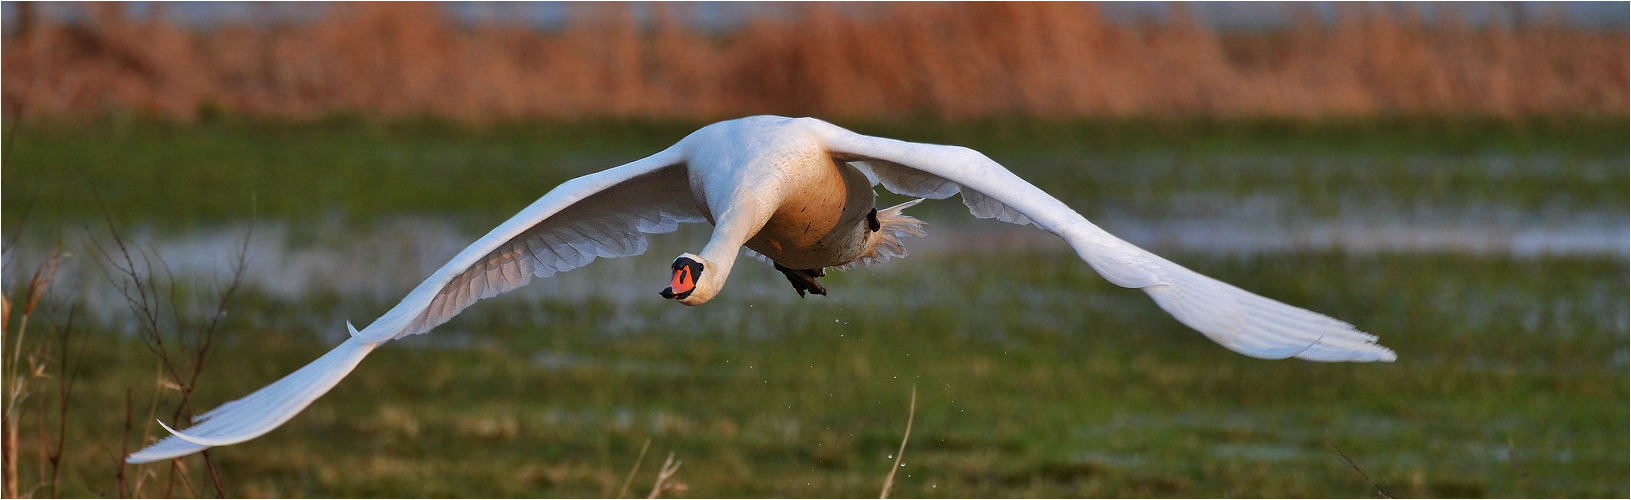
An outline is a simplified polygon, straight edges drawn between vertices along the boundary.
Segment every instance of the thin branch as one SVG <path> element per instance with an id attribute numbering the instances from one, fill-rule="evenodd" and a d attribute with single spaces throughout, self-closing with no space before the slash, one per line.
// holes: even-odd
<path id="1" fill-rule="evenodd" d="M 136 319 L 140 335 L 159 362 L 160 375 L 157 379 L 161 387 L 154 399 L 152 411 L 156 413 L 165 388 L 175 388 L 179 394 L 173 406 L 167 406 L 170 420 L 180 425 L 189 425 L 193 414 L 191 397 L 195 392 L 218 335 L 225 324 L 229 308 L 244 283 L 249 260 L 248 254 L 253 235 L 253 224 L 245 234 L 232 261 L 232 278 L 225 286 L 212 288 L 219 296 L 210 312 L 193 314 L 204 301 L 195 293 L 186 293 L 166 260 L 154 245 L 128 242 L 115 225 L 92 182 L 87 178 L 91 193 L 102 213 L 111 244 L 89 236 L 90 244 L 100 258 L 100 267 L 123 297 L 127 307 Z M 190 469 L 181 460 L 170 460 L 164 496 L 174 495 L 178 479 L 188 494 L 197 495 Z M 202 454 L 204 467 L 216 495 L 223 498 L 227 496 L 220 471 L 207 451 Z M 128 492 L 140 496 L 145 473 Z M 185 299 L 191 306 L 183 307 Z"/>
<path id="2" fill-rule="evenodd" d="M 680 487 L 676 484 L 669 484 L 669 481 L 683 463 L 675 460 L 675 453 L 672 451 L 665 461 L 659 473 L 653 488 L 647 499 L 655 499 L 659 497 L 663 491 Z"/>
<path id="3" fill-rule="evenodd" d="M 144 445 L 149 442 L 154 432 L 154 424 L 157 420 L 158 409 L 161 398 L 156 395 L 150 400 L 148 412 L 143 420 L 144 424 L 140 438 L 137 442 Z M 139 465 L 137 479 L 132 492 L 140 492 L 145 491 L 145 485 L 148 479 L 154 479 L 158 476 L 155 470 L 144 465 Z M 154 381 L 156 381 L 155 394 L 161 394 L 166 388 L 163 382 L 163 367 L 156 364 Z M 129 455 L 128 451 L 119 458 L 122 460 Z"/>
<path id="4" fill-rule="evenodd" d="M 114 458 L 116 465 L 116 476 L 119 498 L 128 498 L 132 497 L 126 474 L 129 464 L 124 459 L 130 454 L 130 440 L 132 428 L 133 392 L 127 385 L 126 392 L 124 428 L 120 454 Z"/>
<path id="5" fill-rule="evenodd" d="M 1516 453 L 1514 440 L 1508 434 L 1507 453 L 1509 461 L 1518 474 L 1518 485 L 1521 489 L 1519 492 L 1520 495 L 1529 489 L 1528 486 L 1531 474 L 1525 463 L 1521 461 Z"/>
<path id="6" fill-rule="evenodd" d="M 901 466 L 901 462 L 903 458 L 905 449 L 909 439 L 912 425 L 915 415 L 915 395 L 916 391 L 914 385 L 912 392 L 909 408 L 909 416 L 908 421 L 901 445 L 895 457 L 895 461 L 890 470 L 883 487 L 880 499 L 886 499 L 891 491 L 896 473 Z"/>
<path id="7" fill-rule="evenodd" d="M 648 438 L 642 446 L 635 463 L 622 486 L 614 498 L 625 498 L 628 490 L 635 476 L 641 467 L 644 458 L 652 441 Z"/>
<path id="8" fill-rule="evenodd" d="M 189 496 L 197 498 L 199 493 L 195 490 L 190 477 L 190 470 L 185 461 L 180 459 L 172 459 L 170 462 L 172 466 L 172 481 L 177 477 L 179 477 Z M 168 497 L 174 497 L 167 494 Z"/>
<path id="9" fill-rule="evenodd" d="M 1345 454 L 1339 448 L 1332 444 L 1332 448 L 1326 450 L 1340 458 L 1376 489 L 1376 494 L 1383 498 L 1392 499 L 1398 498 L 1385 490 L 1365 472 L 1362 469 L 1355 461 Z"/>
<path id="10" fill-rule="evenodd" d="M 214 463 L 209 450 L 204 450 L 200 452 L 206 466 L 206 470 L 210 477 L 214 489 L 218 498 L 227 498 L 225 490 L 219 470 Z"/>
<path id="11" fill-rule="evenodd" d="M 50 483 L 53 498 L 59 497 L 59 482 L 62 458 L 64 453 L 69 402 L 72 394 L 73 387 L 82 367 L 82 363 L 73 363 L 73 369 L 69 370 L 70 360 L 82 360 L 87 344 L 82 343 L 77 354 L 70 359 L 67 354 L 69 350 L 69 342 L 72 336 L 78 303 L 70 306 L 65 327 L 60 330 L 60 350 L 63 358 L 59 362 L 58 387 L 59 409 L 59 417 L 57 433 L 57 442 L 54 450 L 49 457 L 51 466 Z"/>
<path id="12" fill-rule="evenodd" d="M 192 388 L 196 387 L 197 382 L 205 367 L 206 359 L 222 321 L 226 316 L 229 303 L 244 282 L 248 261 L 247 257 L 250 241 L 253 235 L 254 226 L 251 224 L 240 245 L 232 267 L 232 278 L 225 291 L 221 292 L 220 298 L 204 329 L 197 340 L 193 373 L 186 385 L 188 394 L 184 398 L 184 406 L 190 407 L 190 393 Z"/>
<path id="13" fill-rule="evenodd" d="M 191 397 L 201 375 L 205 369 L 207 358 L 230 302 L 243 283 L 247 268 L 249 244 L 253 235 L 253 224 L 251 224 L 240 245 L 235 259 L 232 265 L 233 275 L 231 282 L 221 294 L 215 309 L 205 327 L 196 340 L 192 374 L 189 380 L 183 385 L 182 401 L 178 404 L 178 412 L 184 412 L 190 425 L 192 412 L 191 407 Z M 201 452 L 205 467 L 218 498 L 226 498 L 226 494 L 219 470 L 215 464 L 209 450 Z"/>
<path id="14" fill-rule="evenodd" d="M 144 279 L 143 268 L 152 273 L 154 256 L 137 246 L 137 253 L 142 256 L 143 266 L 139 266 L 125 240 L 116 227 L 93 182 L 87 177 L 85 181 L 94 200 L 102 213 L 104 222 L 117 251 L 117 257 L 96 238 L 89 238 L 92 247 L 100 256 L 99 266 L 125 300 L 128 309 L 137 317 L 143 338 L 175 382 L 183 380 L 170 357 L 162 333 L 162 312 L 158 295 L 160 287 L 150 279 Z M 113 277 L 116 271 L 119 277 Z"/>

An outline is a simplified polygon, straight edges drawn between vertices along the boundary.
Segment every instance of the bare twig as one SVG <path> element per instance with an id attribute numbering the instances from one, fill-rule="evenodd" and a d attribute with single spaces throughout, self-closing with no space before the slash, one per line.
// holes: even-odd
<path id="1" fill-rule="evenodd" d="M 1398 498 L 1385 490 L 1365 472 L 1362 469 L 1355 461 L 1345 454 L 1339 448 L 1332 444 L 1332 448 L 1327 451 L 1337 456 L 1341 459 L 1376 489 L 1376 494 L 1382 498 L 1393 499 Z"/>
<path id="2" fill-rule="evenodd" d="M 27 383 L 27 391 L 33 392 L 34 382 L 40 379 L 56 378 L 58 406 L 58 424 L 55 435 L 47 432 L 47 398 L 43 391 L 36 399 L 35 440 L 37 455 L 35 484 L 22 496 L 32 498 L 48 486 L 55 498 L 58 494 L 57 479 L 59 471 L 60 457 L 66 434 L 66 409 L 69 395 L 71 377 L 68 372 L 68 341 L 72 334 L 74 314 L 77 310 L 77 304 L 70 307 L 66 328 L 57 322 L 59 309 L 57 301 L 46 298 L 47 311 L 45 317 L 58 342 L 54 353 L 51 343 L 47 342 L 35 347 L 28 357 L 31 370 Z M 56 362 L 57 374 L 53 377 L 47 373 L 52 362 Z M 53 263 L 49 274 L 54 275 L 57 264 Z M 61 249 L 50 258 L 59 259 Z M 45 296 L 43 288 L 39 296 Z"/>
<path id="3" fill-rule="evenodd" d="M 1522 489 L 1518 492 L 1521 495 L 1528 490 L 1529 481 L 1531 477 L 1531 472 L 1523 461 L 1520 460 L 1515 450 L 1515 444 L 1513 438 L 1509 435 L 1507 441 L 1507 453 L 1509 461 L 1518 474 L 1518 486 Z"/>
<path id="4" fill-rule="evenodd" d="M 138 444 L 147 444 L 154 431 L 154 423 L 157 419 L 159 402 L 163 398 L 156 396 L 150 400 L 148 412 L 142 420 L 144 424 Z M 156 479 L 157 475 L 155 470 L 145 465 L 137 465 L 137 477 L 132 489 L 132 497 L 138 496 L 138 492 L 145 491 L 145 485 L 149 479 Z M 156 384 L 155 392 L 160 393 L 172 389 L 174 384 L 167 383 L 163 377 L 163 364 L 156 364 L 154 380 Z M 129 456 L 128 452 L 120 457 Z"/>
<path id="5" fill-rule="evenodd" d="M 71 397 L 74 383 L 82 366 L 79 362 L 73 363 L 73 370 L 70 371 L 69 344 L 73 331 L 75 315 L 78 309 L 78 304 L 74 304 L 69 310 L 65 327 L 60 329 L 60 350 L 62 358 L 58 364 L 59 371 L 58 378 L 58 424 L 56 446 L 48 458 L 51 466 L 49 481 L 53 498 L 59 497 L 59 482 L 61 465 L 65 444 L 69 402 Z M 86 345 L 82 343 L 78 353 L 71 360 L 82 359 Z"/>
<path id="6" fill-rule="evenodd" d="M 180 386 L 188 379 L 183 378 L 165 342 L 164 302 L 161 298 L 161 287 L 151 275 L 155 267 L 154 261 L 163 259 L 137 246 L 134 253 L 141 256 L 140 264 L 113 221 L 111 213 L 103 204 L 95 184 L 86 178 L 90 193 L 101 211 L 113 245 L 111 250 L 95 238 L 89 238 L 91 246 L 101 258 L 99 262 L 104 273 L 125 300 L 127 307 L 136 318 L 141 337 L 159 360 L 161 368 L 166 372 L 173 384 Z M 174 496 L 176 461 L 172 460 L 164 496 Z M 181 315 L 174 307 L 175 284 L 172 277 L 170 281 L 172 319 L 180 330 Z M 141 477 L 131 492 L 133 496 L 140 494 L 145 477 Z M 178 404 L 175 409 L 178 414 L 183 413 L 186 405 Z M 183 388 L 183 403 L 187 393 Z"/>
<path id="7" fill-rule="evenodd" d="M 628 475 L 625 481 L 614 498 L 625 498 L 628 490 L 635 476 L 643 463 L 643 459 L 648 450 L 651 440 L 648 438 L 643 445 L 638 455 L 637 460 Z"/>
<path id="8" fill-rule="evenodd" d="M 132 428 L 133 396 L 132 388 L 126 387 L 124 430 L 120 454 L 114 458 L 116 465 L 116 476 L 119 498 L 130 498 L 132 493 L 125 473 L 130 465 L 123 459 L 130 454 L 130 440 Z"/>
<path id="9" fill-rule="evenodd" d="M 96 202 L 102 210 L 104 222 L 110 235 L 110 245 L 91 237 L 91 246 L 99 256 L 102 270 L 125 300 L 127 307 L 136 318 L 141 337 L 157 358 L 161 372 L 160 385 L 176 389 L 179 397 L 170 409 L 170 420 L 180 425 L 190 425 L 193 412 L 191 399 L 208 364 L 209 356 L 228 315 L 228 309 L 244 282 L 248 263 L 249 246 L 253 236 L 253 223 L 244 236 L 233 259 L 231 280 L 224 287 L 216 289 L 218 295 L 210 312 L 194 316 L 181 306 L 184 299 L 180 285 L 167 262 L 155 247 L 131 244 L 120 233 L 90 179 L 85 179 Z M 164 496 L 173 496 L 178 478 L 188 492 L 196 494 L 188 468 L 179 460 L 171 460 Z M 204 468 L 216 495 L 223 498 L 227 496 L 220 472 L 208 451 L 202 453 Z M 144 477 L 137 480 L 131 494 L 140 496 Z M 154 399 L 155 408 L 163 390 Z"/>
<path id="10" fill-rule="evenodd" d="M 214 488 L 218 498 L 226 498 L 223 482 L 218 468 L 214 463 L 208 449 L 200 453 L 203 458 L 206 467 L 206 471 L 209 475 L 211 480 L 211 486 Z"/>
<path id="11" fill-rule="evenodd" d="M 904 450 L 909 440 L 912 424 L 915 417 L 915 395 L 916 391 L 914 386 L 912 392 L 909 408 L 909 416 L 908 421 L 901 445 L 895 457 L 895 461 L 890 470 L 883 487 L 880 499 L 886 499 L 891 491 L 896 473 L 901 466 L 901 462 L 904 455 Z"/>
<path id="12" fill-rule="evenodd" d="M 665 461 L 659 473 L 652 490 L 647 498 L 650 499 L 656 499 L 665 491 L 672 489 L 683 489 L 682 485 L 668 482 L 681 466 L 682 462 L 676 461 L 674 452 L 671 452 Z"/>
<path id="13" fill-rule="evenodd" d="M 170 462 L 172 466 L 172 472 L 171 477 L 172 481 L 179 477 L 181 484 L 186 490 L 189 496 L 197 498 L 198 494 L 194 488 L 190 476 L 190 470 L 185 460 L 173 459 Z"/>
<path id="14" fill-rule="evenodd" d="M 233 274 L 231 282 L 220 295 L 220 299 L 199 336 L 195 340 L 193 367 L 191 377 L 183 387 L 182 401 L 178 406 L 178 420 L 181 413 L 185 412 L 190 424 L 191 410 L 191 396 L 206 366 L 207 356 L 215 340 L 223 318 L 227 315 L 227 309 L 230 301 L 243 283 L 246 269 L 249 243 L 253 235 L 253 226 L 252 222 L 241 243 L 232 266 Z M 201 454 L 212 485 L 218 498 L 225 498 L 226 494 L 219 470 L 215 464 L 209 450 L 204 450 Z"/>

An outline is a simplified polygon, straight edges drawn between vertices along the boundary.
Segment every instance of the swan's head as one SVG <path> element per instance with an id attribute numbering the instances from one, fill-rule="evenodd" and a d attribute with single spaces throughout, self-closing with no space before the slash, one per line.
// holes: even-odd
<path id="1" fill-rule="evenodd" d="M 715 267 L 709 262 L 695 254 L 683 253 L 673 261 L 671 281 L 670 285 L 659 293 L 665 298 L 674 299 L 683 304 L 692 306 L 699 305 L 708 301 L 718 294 L 724 282 L 724 276 L 709 272 Z"/>

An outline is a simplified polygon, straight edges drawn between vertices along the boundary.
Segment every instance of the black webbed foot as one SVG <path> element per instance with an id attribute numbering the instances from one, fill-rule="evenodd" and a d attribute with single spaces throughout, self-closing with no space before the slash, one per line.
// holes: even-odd
<path id="1" fill-rule="evenodd" d="M 773 268 L 783 273 L 801 297 L 806 297 L 806 292 L 826 296 L 826 289 L 817 282 L 816 278 L 825 276 L 825 269 L 803 270 L 797 270 L 788 268 L 776 263 Z"/>

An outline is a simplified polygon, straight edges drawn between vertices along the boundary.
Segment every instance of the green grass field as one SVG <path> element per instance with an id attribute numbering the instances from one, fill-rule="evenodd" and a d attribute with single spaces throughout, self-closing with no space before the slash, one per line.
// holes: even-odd
<path id="1" fill-rule="evenodd" d="M 565 180 L 657 152 L 696 129 L 701 123 L 537 123 L 468 129 L 437 122 L 382 123 L 358 119 L 298 125 L 230 121 L 189 126 L 140 121 L 75 126 L 38 122 L 6 130 L 16 147 L 8 151 L 3 222 L 12 227 L 27 213 L 48 227 L 64 220 L 101 219 L 101 211 L 85 194 L 94 185 L 105 207 L 122 221 L 185 227 L 250 218 L 306 220 L 336 216 L 363 223 L 398 214 L 469 214 L 504 218 Z M 993 122 L 967 125 L 847 124 L 857 131 L 915 141 L 964 145 L 978 149 L 1077 207 L 1122 203 L 1138 206 L 1164 206 L 1177 194 L 1200 190 L 1237 198 L 1264 192 L 1288 197 L 1305 209 L 1330 214 L 1343 196 L 1408 205 L 1421 202 L 1450 207 L 1489 202 L 1531 212 L 1551 209 L 1623 211 L 1627 201 L 1626 138 L 1631 129 L 1622 119 L 1584 119 L 1517 123 L 1477 120 L 1402 120 L 1312 123 L 1268 121 L 1216 122 Z"/>
<path id="2" fill-rule="evenodd" d="M 907 259 L 826 277 L 831 296 L 800 300 L 768 266 L 742 264 L 719 301 L 688 309 L 656 299 L 668 259 L 706 239 L 705 227 L 656 238 L 645 256 L 590 266 L 477 305 L 435 332 L 384 346 L 327 396 L 271 435 L 211 452 L 228 496 L 600 497 L 617 495 L 647 440 L 651 444 L 628 495 L 644 496 L 669 452 L 684 463 L 668 496 L 852 497 L 878 495 L 906 425 L 910 395 L 917 390 L 916 417 L 893 493 L 894 497 L 1243 496 L 1625 497 L 1628 477 L 1627 260 L 1622 255 L 1529 255 L 1443 251 L 1366 253 L 1337 250 L 1232 254 L 1156 249 L 1180 264 L 1261 294 L 1353 322 L 1399 352 L 1398 363 L 1364 365 L 1255 360 L 1232 353 L 1178 324 L 1140 293 L 1107 284 L 1063 245 L 1046 239 L 965 247 L 940 239 Z M 7 296 L 16 301 L 39 252 L 60 239 L 81 267 L 48 302 L 61 327 L 72 304 L 80 307 L 67 351 L 77 377 L 69 406 L 59 491 L 65 496 L 115 496 L 129 392 L 136 437 L 162 434 L 147 416 L 167 416 L 176 394 L 159 388 L 155 357 L 135 334 L 122 304 L 97 298 L 107 283 L 84 240 L 107 241 L 91 185 L 120 231 L 163 240 L 213 229 L 286 224 L 285 250 L 357 251 L 339 231 L 372 232 L 428 217 L 449 220 L 471 240 L 560 181 L 665 147 L 696 124 L 517 125 L 469 131 L 444 125 L 337 121 L 310 125 L 219 123 L 186 127 L 140 122 L 93 126 L 24 125 L 7 154 L 4 188 Z M 1322 221 L 1372 217 L 1411 221 L 1571 220 L 1570 214 L 1623 219 L 1627 200 L 1625 120 L 1511 124 L 1470 119 L 1357 123 L 862 124 L 867 133 L 976 146 L 1113 230 L 1127 218 L 1182 217 L 1203 205 L 1269 199 L 1268 216 Z M 414 274 L 376 294 L 318 288 L 296 299 L 251 286 L 236 298 L 196 396 L 199 411 L 243 395 L 304 364 L 331 346 L 348 318 L 362 325 L 382 312 L 424 273 L 414 266 L 375 262 L 361 269 Z M 56 378 L 37 380 L 22 408 L 22 488 L 37 484 L 36 424 L 54 435 Z M 923 206 L 932 240 L 995 232 L 998 222 L 973 222 L 955 201 Z M 171 465 L 157 464 L 124 472 L 151 497 L 166 493 Z M 213 496 L 203 460 L 195 455 L 171 493 Z M 54 342 L 47 312 L 35 313 L 27 346 Z M 216 293 L 206 281 L 182 283 L 181 303 Z"/>

